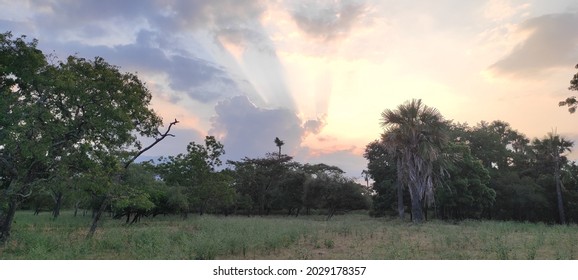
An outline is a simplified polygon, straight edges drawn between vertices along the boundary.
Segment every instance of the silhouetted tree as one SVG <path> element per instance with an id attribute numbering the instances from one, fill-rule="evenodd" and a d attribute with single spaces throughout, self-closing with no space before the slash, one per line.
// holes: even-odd
<path id="1" fill-rule="evenodd" d="M 280 160 L 281 157 L 281 147 L 284 145 L 284 141 L 280 140 L 277 136 L 274 140 L 274 142 L 278 148 L 278 156 Z"/>

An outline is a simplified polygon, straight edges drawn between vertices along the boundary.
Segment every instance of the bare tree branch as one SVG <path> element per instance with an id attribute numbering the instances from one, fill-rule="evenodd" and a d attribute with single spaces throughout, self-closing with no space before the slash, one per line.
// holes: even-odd
<path id="1" fill-rule="evenodd" d="M 141 150 L 124 165 L 125 169 L 141 155 L 163 140 L 165 138 L 168 136 L 174 137 L 174 135 L 169 133 L 173 125 L 175 125 L 180 122 L 176 118 L 174 121 L 170 123 L 165 133 L 160 134 L 162 133 L 159 132 L 160 136 L 159 138 L 156 138 L 154 142 L 150 145 Z"/>

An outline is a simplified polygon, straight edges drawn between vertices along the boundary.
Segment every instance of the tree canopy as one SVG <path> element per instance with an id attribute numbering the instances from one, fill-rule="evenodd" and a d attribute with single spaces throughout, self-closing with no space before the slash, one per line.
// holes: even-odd
<path id="1" fill-rule="evenodd" d="M 26 37 L 13 38 L 10 33 L 0 34 L 0 56 L 2 63 L 0 67 L 0 109 L 3 113 L 0 123 L 0 164 L 2 188 L 0 219 L 0 239 L 5 240 L 9 234 L 14 212 L 20 199 L 30 195 L 38 183 L 48 180 L 65 170 L 72 176 L 98 170 L 104 178 L 117 171 L 122 162 L 130 160 L 142 146 L 136 135 L 154 137 L 160 134 L 158 129 L 162 121 L 150 107 L 151 93 L 135 74 L 121 73 L 118 68 L 97 57 L 93 60 L 70 56 L 65 60 L 54 64 L 48 62 L 47 56 L 37 49 L 37 40 L 26 41 Z"/>

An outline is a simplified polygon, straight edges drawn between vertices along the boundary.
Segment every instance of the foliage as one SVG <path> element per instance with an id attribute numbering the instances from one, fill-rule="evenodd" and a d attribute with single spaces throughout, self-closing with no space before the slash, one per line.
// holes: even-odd
<path id="1" fill-rule="evenodd" d="M 571 113 L 575 113 L 578 106 L 578 101 L 575 96 L 571 96 L 564 100 L 559 102 L 559 106 L 568 106 L 568 111 Z M 570 82 L 569 90 L 578 91 L 578 71 L 573 77 Z M 578 69 L 578 63 L 574 68 Z"/>
<path id="2" fill-rule="evenodd" d="M 19 198 L 29 196 L 37 184 L 47 180 L 64 170 L 68 170 L 70 175 L 93 172 L 97 169 L 107 178 L 114 178 L 113 174 L 118 172 L 121 161 L 138 152 L 141 145 L 136 135 L 152 137 L 157 135 L 161 120 L 149 106 L 152 95 L 136 75 L 119 71 L 117 67 L 109 64 L 103 59 L 98 57 L 93 60 L 70 56 L 64 61 L 53 64 L 48 63 L 46 56 L 36 48 L 37 41 L 26 42 L 26 37 L 13 39 L 9 32 L 0 35 L 0 96 L 0 110 L 4 112 L 0 127 L 0 164 L 2 187 L 2 201 L 7 201 L 8 209 L 3 208 L 0 214 L 0 239 L 6 240 L 10 231 L 11 220 Z M 111 181 L 104 186 L 112 186 L 116 183 Z"/>
<path id="3" fill-rule="evenodd" d="M 245 158 L 240 161 L 229 161 L 228 163 L 233 166 L 235 175 L 234 186 L 237 192 L 250 198 L 254 205 L 250 208 L 257 211 L 257 215 L 263 215 L 269 212 L 273 209 L 274 197 L 279 195 L 278 190 L 278 185 L 282 179 L 287 177 L 286 174 L 289 170 L 293 169 L 298 165 L 292 161 L 292 157 L 285 155 L 277 155 L 269 154 L 263 158 Z M 283 182 L 286 184 L 289 182 Z"/>
<path id="4" fill-rule="evenodd" d="M 486 214 L 494 204 L 496 195 L 495 191 L 487 186 L 490 180 L 489 172 L 482 166 L 481 162 L 472 156 L 468 146 L 463 144 L 453 144 L 448 147 L 446 152 L 458 155 L 459 160 L 450 164 L 447 169 L 448 175 L 442 187 L 436 188 L 436 206 L 438 209 L 439 217 L 445 219 L 477 219 L 488 216 Z"/>
<path id="5" fill-rule="evenodd" d="M 212 136 L 206 136 L 204 145 L 193 142 L 188 144 L 186 154 L 179 154 L 176 156 L 169 156 L 167 159 L 161 158 L 159 163 L 156 167 L 157 172 L 166 185 L 175 188 L 175 192 L 171 194 L 170 200 L 174 205 L 174 209 L 179 212 L 186 215 L 191 209 L 197 209 L 202 215 L 206 210 L 225 209 L 234 204 L 235 192 L 232 186 L 232 178 L 225 172 L 217 172 L 216 168 L 222 164 L 220 157 L 225 153 L 223 145 Z"/>

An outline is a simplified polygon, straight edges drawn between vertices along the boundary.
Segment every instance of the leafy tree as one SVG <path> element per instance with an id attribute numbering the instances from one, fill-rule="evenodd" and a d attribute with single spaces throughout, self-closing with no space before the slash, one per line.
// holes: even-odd
<path id="1" fill-rule="evenodd" d="M 405 194 L 403 186 L 403 182 L 398 181 L 403 177 L 398 172 L 397 164 L 401 161 L 401 157 L 396 157 L 388 153 L 385 145 L 379 140 L 375 140 L 367 145 L 363 156 L 368 160 L 367 171 L 371 178 L 374 182 L 372 188 L 376 193 L 373 197 L 373 215 L 380 216 L 385 214 L 385 211 L 396 209 L 400 219 L 404 219 Z"/>
<path id="2" fill-rule="evenodd" d="M 489 216 L 492 218 L 506 220 L 530 221 L 534 222 L 539 221 L 549 221 L 551 205 L 545 194 L 545 189 L 532 178 L 527 176 L 522 177 L 515 172 L 504 173 L 497 177 L 492 179 L 491 184 L 496 193 L 496 201 Z"/>
<path id="3" fill-rule="evenodd" d="M 126 215 L 126 223 L 129 223 L 131 215 L 135 215 L 131 223 L 137 222 L 141 217 L 166 211 L 166 209 L 161 209 L 166 202 L 168 190 L 164 184 L 155 178 L 155 174 L 147 164 L 133 164 L 124 170 L 122 174 L 121 185 L 115 189 L 115 195 L 112 200 L 112 207 L 115 213 L 115 219 Z"/>
<path id="4" fill-rule="evenodd" d="M 272 209 L 277 190 L 279 183 L 285 175 L 287 171 L 294 168 L 297 164 L 292 161 L 292 157 L 285 155 L 280 156 L 272 154 L 268 154 L 265 158 L 248 158 L 246 157 L 239 161 L 228 161 L 228 163 L 234 167 L 235 176 L 235 180 L 234 184 L 236 189 L 239 194 L 249 196 L 255 205 L 251 209 L 256 209 L 258 215 L 263 215 L 267 213 Z"/>
<path id="5" fill-rule="evenodd" d="M 306 182 L 307 196 L 308 206 L 318 208 L 322 208 L 327 210 L 327 221 L 338 211 L 344 211 L 362 209 L 368 209 L 370 204 L 370 199 L 369 194 L 366 188 L 350 179 L 344 177 L 342 172 L 318 172 Z"/>
<path id="6" fill-rule="evenodd" d="M 188 144 L 186 154 L 179 154 L 176 156 L 171 156 L 166 159 L 161 158 L 157 168 L 159 174 L 165 183 L 170 186 L 179 187 L 177 193 L 185 194 L 188 207 L 183 206 L 183 197 L 173 197 L 174 202 L 178 205 L 179 211 L 189 211 L 186 209 L 197 209 L 201 215 L 207 210 L 208 206 L 217 206 L 227 207 L 233 203 L 235 195 L 232 185 L 232 179 L 224 173 L 216 172 L 216 168 L 222 164 L 220 157 L 225 153 L 223 145 L 216 140 L 214 136 L 206 136 L 204 145 L 193 142 Z"/>
<path id="7" fill-rule="evenodd" d="M 278 200 L 273 204 L 277 204 L 280 208 L 287 210 L 287 215 L 293 215 L 298 216 L 302 207 L 304 203 L 304 186 L 306 181 L 309 175 L 301 170 L 287 170 L 280 179 L 277 185 L 277 195 L 275 199 Z"/>
<path id="8" fill-rule="evenodd" d="M 492 172 L 496 171 L 501 172 L 518 171 L 522 172 L 528 168 L 529 160 L 529 152 L 528 145 L 530 141 L 526 136 L 513 129 L 507 122 L 497 120 L 490 123 L 482 121 L 476 127 L 470 128 L 465 127 L 463 138 L 465 138 L 471 149 L 472 155 L 482 160 L 484 167 Z"/>
<path id="9" fill-rule="evenodd" d="M 161 120 L 149 106 L 151 98 L 150 93 L 136 75 L 122 72 L 99 57 L 92 60 L 70 56 L 66 61 L 55 64 L 49 64 L 44 54 L 36 48 L 37 40 L 27 42 L 25 37 L 13 39 L 10 33 L 0 34 L 0 109 L 3 113 L 0 123 L 0 170 L 2 191 L 0 217 L 0 240 L 5 241 L 9 236 L 14 213 L 21 199 L 30 195 L 39 184 L 49 180 L 66 167 L 76 166 L 72 173 L 96 173 L 110 180 L 101 186 L 101 194 L 108 198 L 111 190 L 117 184 L 116 180 L 121 161 L 131 162 L 142 147 L 137 135 L 148 137 L 158 137 Z M 95 217 L 89 235 L 94 232 L 99 217 Z"/>
<path id="10" fill-rule="evenodd" d="M 572 223 L 578 223 L 578 165 L 573 161 L 563 166 L 561 179 L 565 188 L 562 190 L 566 199 L 566 214 L 567 222 Z"/>
<path id="11" fill-rule="evenodd" d="M 447 170 L 449 174 L 444 182 L 443 186 L 436 189 L 436 201 L 439 217 L 446 219 L 460 219 L 473 218 L 478 219 L 483 217 L 485 212 L 488 212 L 494 204 L 496 195 L 495 191 L 487 186 L 490 180 L 489 172 L 483 167 L 481 161 L 472 156 L 468 146 L 462 143 L 453 143 L 446 148 L 446 152 L 456 155 L 457 160 L 448 165 Z"/>
<path id="12" fill-rule="evenodd" d="M 568 111 L 571 113 L 575 113 L 578 106 L 578 102 L 575 96 L 570 96 L 572 97 L 569 97 L 565 100 L 559 102 L 559 106 L 569 106 Z M 578 91 L 578 71 L 573 77 L 570 82 L 569 90 Z M 574 68 L 578 69 L 578 63 Z"/>
<path id="13" fill-rule="evenodd" d="M 434 164 L 440 157 L 441 148 L 448 142 L 447 131 L 447 123 L 437 109 L 426 106 L 419 100 L 413 100 L 401 105 L 395 110 L 385 110 L 382 114 L 382 125 L 385 129 L 382 140 L 389 154 L 398 160 L 398 181 L 408 186 L 412 204 L 412 220 L 418 224 L 424 220 L 424 213 L 421 206 L 427 201 L 432 202 L 434 189 Z"/>

